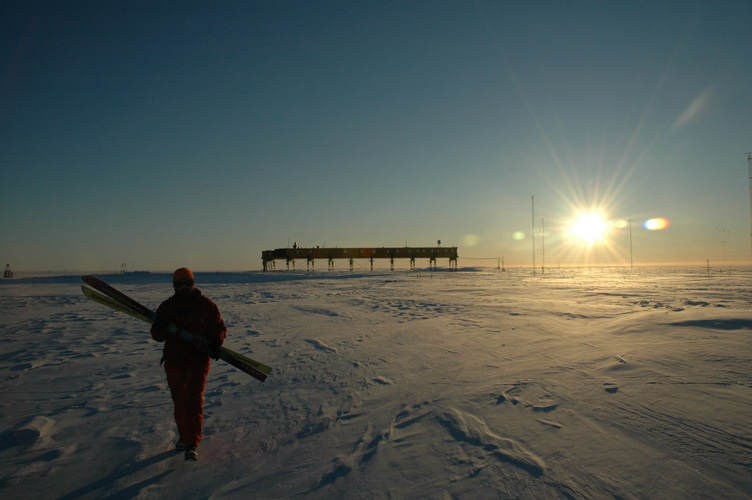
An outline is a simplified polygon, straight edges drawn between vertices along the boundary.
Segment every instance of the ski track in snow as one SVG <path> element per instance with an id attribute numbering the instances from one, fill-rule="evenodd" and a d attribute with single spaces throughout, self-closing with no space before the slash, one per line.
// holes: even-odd
<path id="1" fill-rule="evenodd" d="M 255 273 L 196 276 L 199 287 L 218 304 L 229 327 L 227 346 L 275 367 L 263 385 L 223 363 L 213 363 L 205 395 L 204 435 L 198 464 L 185 463 L 172 449 L 175 439 L 169 393 L 159 362 L 162 347 L 149 338 L 148 325 L 85 299 L 75 279 L 10 280 L 0 283 L 0 491 L 4 498 L 452 498 L 743 498 L 752 490 L 752 438 L 748 429 L 752 405 L 752 287 L 749 272 L 726 275 L 561 271 L 534 278 L 524 272 L 478 272 L 430 273 Z M 110 283 L 153 309 L 169 293 L 168 276 L 146 275 L 103 276 Z"/>

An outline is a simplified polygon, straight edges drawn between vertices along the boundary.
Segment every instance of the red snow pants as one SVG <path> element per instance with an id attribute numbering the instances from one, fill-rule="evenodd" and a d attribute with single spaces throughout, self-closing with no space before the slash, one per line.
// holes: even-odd
<path id="1" fill-rule="evenodd" d="M 203 394 L 210 365 L 207 358 L 206 366 L 181 366 L 180 360 L 165 360 L 164 366 L 174 406 L 174 416 L 178 429 L 179 434 L 187 447 L 196 446 L 200 443 L 202 435 L 203 413 Z"/>

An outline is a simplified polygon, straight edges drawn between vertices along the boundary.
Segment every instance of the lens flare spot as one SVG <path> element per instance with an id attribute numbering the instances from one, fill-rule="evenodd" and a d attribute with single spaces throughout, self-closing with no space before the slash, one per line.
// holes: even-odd
<path id="1" fill-rule="evenodd" d="M 644 222 L 644 227 L 649 230 L 654 231 L 666 229 L 670 224 L 669 219 L 661 218 L 654 218 L 648 220 Z"/>
<path id="2" fill-rule="evenodd" d="M 463 241 L 465 246 L 470 247 L 476 246 L 479 242 L 479 240 L 478 236 L 471 234 L 464 236 Z"/>
<path id="3" fill-rule="evenodd" d="M 513 233 L 512 238 L 516 241 L 520 241 L 525 239 L 525 233 L 521 231 L 516 231 L 518 232 Z"/>
<path id="4" fill-rule="evenodd" d="M 626 228 L 629 224 L 627 220 L 622 219 L 618 220 L 617 220 L 612 223 L 613 227 L 617 229 L 622 229 Z"/>

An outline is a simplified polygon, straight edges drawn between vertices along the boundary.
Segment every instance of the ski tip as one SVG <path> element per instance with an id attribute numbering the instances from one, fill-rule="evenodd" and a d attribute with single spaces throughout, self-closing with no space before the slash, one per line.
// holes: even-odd
<path id="1" fill-rule="evenodd" d="M 85 275 L 81 277 L 84 282 L 89 285 L 95 288 L 98 288 L 104 286 L 109 286 L 100 279 L 95 276 L 91 275 Z"/>

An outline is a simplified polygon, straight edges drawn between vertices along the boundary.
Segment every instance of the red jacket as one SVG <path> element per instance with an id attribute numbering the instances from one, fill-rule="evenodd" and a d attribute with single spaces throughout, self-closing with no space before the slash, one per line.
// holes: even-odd
<path id="1" fill-rule="evenodd" d="M 189 332 L 202 336 L 209 340 L 216 338 L 223 342 L 227 332 L 225 324 L 216 305 L 208 298 L 204 296 L 199 289 L 194 288 L 189 297 L 185 298 L 174 295 L 162 303 L 157 309 L 157 313 L 166 317 Z M 152 326 L 151 334 L 154 339 L 160 342 L 165 342 L 164 349 L 165 360 L 179 361 L 181 365 L 196 367 L 202 366 L 208 362 L 208 354 L 201 352 L 189 343 L 179 338 L 171 336 L 168 332 Z"/>

